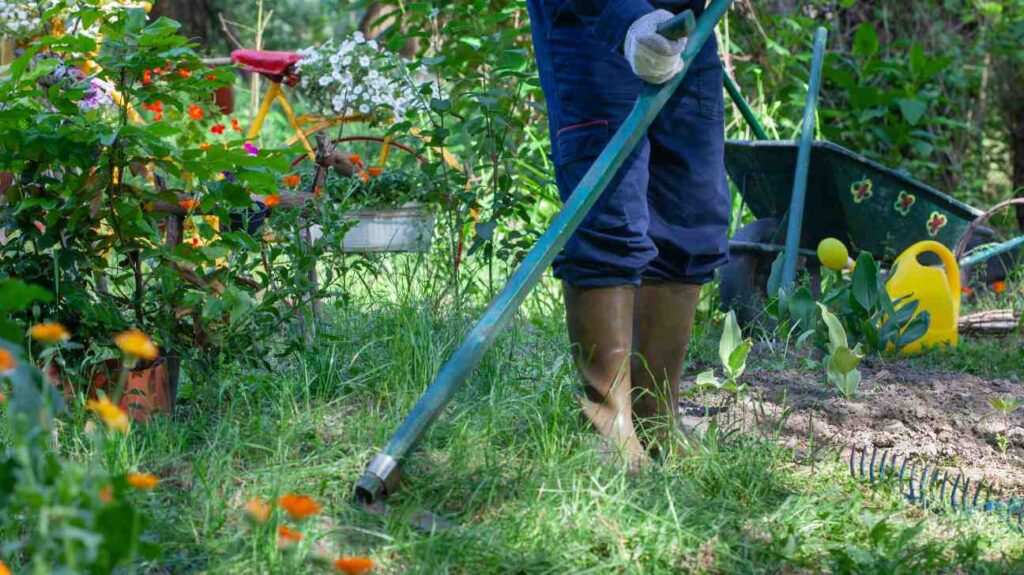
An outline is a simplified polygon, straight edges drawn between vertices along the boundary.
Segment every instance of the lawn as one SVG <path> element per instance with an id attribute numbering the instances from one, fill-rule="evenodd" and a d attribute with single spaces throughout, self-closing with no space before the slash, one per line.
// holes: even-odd
<path id="1" fill-rule="evenodd" d="M 370 457 L 379 450 L 458 341 L 473 312 L 406 301 L 345 308 L 329 314 L 307 350 L 272 359 L 273 369 L 232 368 L 205 379 L 190 373 L 177 417 L 139 428 L 125 444 L 125 466 L 154 472 L 163 480 L 146 504 L 153 518 L 149 535 L 164 549 L 157 572 L 286 572 L 306 569 L 311 554 L 371 556 L 381 572 L 467 573 L 668 572 L 785 572 L 917 573 L 927 571 L 1004 573 L 1024 568 L 1022 534 L 1002 519 L 984 514 L 933 513 L 907 503 L 890 488 L 873 489 L 850 478 L 836 450 L 815 449 L 814 456 L 776 441 L 780 434 L 741 432 L 723 418 L 691 436 L 690 456 L 631 474 L 601 461 L 574 404 L 575 379 L 560 318 L 546 314 L 521 316 L 457 396 L 406 467 L 402 490 L 388 501 L 385 515 L 368 511 L 353 503 L 352 486 Z M 277 514 L 267 523 L 253 527 L 242 507 L 254 495 L 272 501 L 285 492 L 307 493 L 324 506 L 323 513 L 300 525 L 305 537 L 295 548 L 278 549 Z M 805 363 L 766 353 L 750 362 L 754 375 L 786 369 L 811 373 Z M 710 356 L 717 328 L 707 322 L 696 351 L 697 363 Z M 425 530 L 424 511 L 439 517 L 432 532 Z M 954 367 L 972 348 L 947 359 Z M 77 445 L 71 428 L 65 444 Z"/>

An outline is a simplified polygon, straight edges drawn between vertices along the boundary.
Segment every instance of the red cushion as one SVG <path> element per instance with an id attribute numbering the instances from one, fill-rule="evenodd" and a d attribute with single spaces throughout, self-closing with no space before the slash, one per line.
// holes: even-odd
<path id="1" fill-rule="evenodd" d="M 231 55 L 232 61 L 243 66 L 247 71 L 274 76 L 282 76 L 289 72 L 289 68 L 302 58 L 298 53 L 290 52 L 264 51 L 241 49 L 233 51 Z"/>

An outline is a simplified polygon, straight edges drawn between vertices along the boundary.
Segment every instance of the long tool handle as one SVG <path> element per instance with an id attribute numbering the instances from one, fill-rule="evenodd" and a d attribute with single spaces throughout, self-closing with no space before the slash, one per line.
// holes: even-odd
<path id="1" fill-rule="evenodd" d="M 789 292 L 795 280 L 799 245 L 801 238 L 811 149 L 815 130 L 815 123 L 822 68 L 827 40 L 827 29 L 820 27 L 815 32 L 813 53 L 808 90 L 801 131 L 793 190 L 788 215 L 788 225 L 782 275 L 782 286 Z"/>
<path id="2" fill-rule="evenodd" d="M 373 503 L 384 495 L 394 492 L 398 483 L 400 463 L 421 438 L 511 319 L 521 303 L 536 284 L 631 153 L 644 136 L 658 114 L 681 83 L 691 64 L 733 0 L 714 0 L 697 23 L 682 55 L 685 67 L 673 79 L 660 86 L 645 86 L 631 112 L 584 176 L 548 229 L 538 240 L 478 322 L 439 373 L 393 436 L 383 452 L 374 458 L 356 485 L 356 496 L 365 503 Z"/>

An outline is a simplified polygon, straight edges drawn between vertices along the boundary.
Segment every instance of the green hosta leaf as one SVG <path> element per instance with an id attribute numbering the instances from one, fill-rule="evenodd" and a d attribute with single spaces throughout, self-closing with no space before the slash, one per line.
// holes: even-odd
<path id="1" fill-rule="evenodd" d="M 714 370 L 708 370 L 701 373 L 696 377 L 695 384 L 699 389 L 706 389 L 711 388 L 716 389 L 720 388 L 721 384 L 719 380 L 715 375 Z"/>
<path id="2" fill-rule="evenodd" d="M 828 329 L 830 353 L 834 353 L 841 347 L 848 347 L 848 342 L 846 332 L 837 316 L 832 313 L 822 304 L 818 303 L 821 312 L 822 318 L 825 322 Z"/>
<path id="3" fill-rule="evenodd" d="M 856 369 L 859 364 L 861 357 L 847 346 L 841 346 L 832 354 L 828 363 L 828 371 L 842 374 L 846 374 Z"/>
<path id="4" fill-rule="evenodd" d="M 879 297 L 878 266 L 870 252 L 861 252 L 857 259 L 856 268 L 852 275 L 851 286 L 851 294 L 854 300 L 864 311 L 869 312 L 879 303 Z"/>
<path id="5" fill-rule="evenodd" d="M 45 289 L 35 285 L 27 284 L 20 280 L 16 279 L 8 279 L 0 282 L 0 311 L 21 311 L 27 308 L 28 305 L 36 301 L 48 303 L 52 300 L 52 294 Z"/>
<path id="6" fill-rule="evenodd" d="M 788 311 L 791 318 L 798 327 L 802 330 L 814 330 L 816 323 L 817 310 L 813 295 L 806 286 L 802 286 L 793 293 L 788 302 Z"/>
<path id="7" fill-rule="evenodd" d="M 741 331 L 734 312 L 730 311 L 726 317 L 722 333 L 719 344 L 719 354 L 721 363 L 724 367 L 728 367 L 734 350 L 742 344 L 743 340 Z"/>
<path id="8" fill-rule="evenodd" d="M 725 367 L 731 380 L 740 377 L 745 370 L 747 357 L 752 346 L 752 342 L 747 339 L 734 349 L 730 355 L 728 363 Z"/>
<path id="9" fill-rule="evenodd" d="M 915 342 L 923 337 L 928 331 L 930 324 L 930 315 L 928 311 L 923 311 L 907 324 L 905 329 L 900 333 L 896 347 L 900 349 Z"/>

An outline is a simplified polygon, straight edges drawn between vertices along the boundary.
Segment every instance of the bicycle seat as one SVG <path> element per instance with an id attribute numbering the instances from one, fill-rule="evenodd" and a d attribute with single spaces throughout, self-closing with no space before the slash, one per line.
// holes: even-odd
<path id="1" fill-rule="evenodd" d="M 231 58 L 234 63 L 241 65 L 244 70 L 265 76 L 275 81 L 293 85 L 298 81 L 298 76 L 293 67 L 301 58 L 301 54 L 290 52 L 268 51 L 241 49 L 231 52 Z"/>

